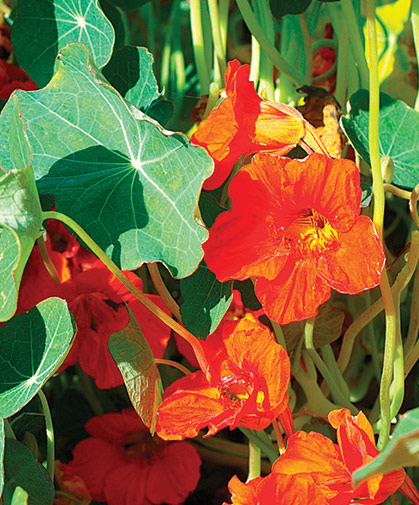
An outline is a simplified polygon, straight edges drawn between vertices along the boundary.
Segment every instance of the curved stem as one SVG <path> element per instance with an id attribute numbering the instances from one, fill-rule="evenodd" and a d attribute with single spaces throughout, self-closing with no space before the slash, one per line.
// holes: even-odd
<path id="1" fill-rule="evenodd" d="M 165 284 L 161 276 L 157 263 L 150 263 L 146 265 L 153 283 L 159 295 L 166 306 L 170 311 L 174 315 L 178 321 L 181 321 L 181 316 L 179 306 L 174 299 Z"/>
<path id="2" fill-rule="evenodd" d="M 186 367 L 181 364 L 171 360 L 155 358 L 154 361 L 157 365 L 166 365 L 171 366 L 177 369 L 183 373 L 185 375 L 190 375 L 192 372 L 186 368 Z"/>
<path id="3" fill-rule="evenodd" d="M 300 72 L 296 71 L 294 67 L 284 60 L 276 48 L 270 43 L 249 4 L 248 0 L 236 0 L 237 5 L 248 28 L 251 34 L 256 38 L 262 49 L 281 73 L 288 76 L 294 83 L 297 87 L 301 87 L 305 82 L 304 76 Z"/>
<path id="4" fill-rule="evenodd" d="M 411 302 L 410 315 L 409 328 L 404 347 L 406 356 L 408 355 L 415 344 L 417 340 L 419 329 L 419 269 L 417 265 L 413 287 L 411 295 Z"/>
<path id="5" fill-rule="evenodd" d="M 67 216 L 58 212 L 49 211 L 43 213 L 43 219 L 47 219 L 51 218 L 61 221 L 72 229 L 86 244 L 92 251 L 120 281 L 123 285 L 133 293 L 135 297 L 164 323 L 186 340 L 193 348 L 199 364 L 203 372 L 207 374 L 208 368 L 208 363 L 200 341 L 185 328 L 171 318 L 153 302 L 144 295 L 122 272 L 119 268 L 90 237 L 76 222 Z"/>
<path id="6" fill-rule="evenodd" d="M 219 89 L 223 87 L 224 77 L 226 66 L 225 53 L 224 46 L 220 29 L 220 25 L 218 5 L 217 0 L 208 0 L 208 4 L 210 17 L 212 37 L 214 48 L 214 52 L 215 68 L 217 68 L 218 76 L 217 82 Z"/>
<path id="7" fill-rule="evenodd" d="M 45 420 L 47 441 L 47 471 L 50 477 L 52 482 L 54 482 L 54 474 L 55 452 L 54 431 L 51 413 L 49 407 L 47 399 L 45 395 L 41 389 L 38 392 L 38 396 L 41 402 L 43 412 Z"/>
<path id="8" fill-rule="evenodd" d="M 41 258 L 45 267 L 53 281 L 55 285 L 59 285 L 61 282 L 60 277 L 50 257 L 43 237 L 41 237 L 36 240 L 40 252 Z"/>
<path id="9" fill-rule="evenodd" d="M 304 333 L 305 346 L 308 353 L 319 371 L 323 377 L 330 390 L 333 397 L 334 401 L 350 409 L 354 416 L 358 411 L 354 405 L 352 405 L 348 398 L 345 397 L 333 375 L 315 349 L 313 341 L 313 334 L 315 318 L 314 317 L 307 320 L 305 324 Z"/>
<path id="10" fill-rule="evenodd" d="M 419 219 L 417 207 L 418 206 L 419 194 L 419 184 L 415 186 L 415 187 L 411 193 L 411 195 L 409 205 L 411 216 L 414 222 L 416 227 L 419 228 Z"/>
<path id="11" fill-rule="evenodd" d="M 280 455 L 284 454 L 285 450 L 286 450 L 281 431 L 277 419 L 273 419 L 272 423 L 277 442 L 278 450 Z"/>

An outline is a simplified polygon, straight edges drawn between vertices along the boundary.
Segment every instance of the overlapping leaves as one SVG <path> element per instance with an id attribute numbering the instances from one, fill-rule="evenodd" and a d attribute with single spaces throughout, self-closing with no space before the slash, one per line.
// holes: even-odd
<path id="1" fill-rule="evenodd" d="M 67 214 L 82 226 L 108 255 L 124 269 L 133 270 L 145 262 L 163 261 L 175 277 L 188 276 L 196 267 L 202 256 L 201 244 L 207 237 L 207 231 L 193 221 L 197 198 L 203 182 L 212 172 L 212 161 L 203 149 L 189 144 L 185 137 L 163 130 L 158 124 L 122 98 L 105 80 L 91 61 L 87 48 L 82 44 L 71 44 L 61 51 L 58 71 L 47 87 L 37 92 L 18 92 L 21 107 L 33 153 L 34 172 L 41 192 L 54 195 L 57 210 Z"/>
<path id="2" fill-rule="evenodd" d="M 32 170 L 31 161 L 31 151 L 20 114 L 19 102 L 16 96 L 12 96 L 0 119 L 0 212 L 0 321 L 7 321 L 16 311 L 18 291 L 22 274 L 36 239 L 39 235 L 42 222 L 41 208 Z"/>

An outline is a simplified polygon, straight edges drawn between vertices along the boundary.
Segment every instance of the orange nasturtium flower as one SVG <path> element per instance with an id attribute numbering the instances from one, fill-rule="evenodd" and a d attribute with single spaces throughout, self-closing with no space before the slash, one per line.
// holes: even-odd
<path id="1" fill-rule="evenodd" d="M 279 155 L 284 155 L 293 149 L 300 140 L 304 139 L 311 147 L 322 148 L 319 144 L 314 130 L 298 111 L 290 106 L 264 100 L 258 96 L 254 88 L 254 83 L 249 81 L 250 65 L 241 65 L 235 60 L 228 63 L 225 77 L 227 97 L 199 125 L 191 139 L 193 143 L 204 147 L 215 161 L 215 170 L 212 176 L 205 181 L 203 188 L 209 190 L 217 188 L 226 180 L 234 165 L 241 157 L 262 151 L 274 152 Z"/>
<path id="2" fill-rule="evenodd" d="M 286 450 L 273 465 L 271 474 L 264 478 L 257 478 L 244 485 L 236 476 L 231 479 L 229 484 L 233 505 L 262 505 L 287 504 L 292 503 L 296 505 L 347 505 L 354 503 L 369 505 L 381 504 L 392 494 L 399 490 L 417 505 L 418 495 L 413 492 L 405 472 L 401 468 L 386 474 L 380 474 L 369 478 L 355 488 L 351 484 L 351 472 L 372 460 L 378 453 L 375 444 L 372 428 L 364 414 L 360 412 L 356 417 L 352 417 L 348 409 L 334 410 L 329 415 L 329 422 L 337 431 L 338 444 L 333 443 L 330 439 L 319 433 L 313 432 L 308 433 L 300 431 L 288 439 L 288 445 Z"/>
<path id="3" fill-rule="evenodd" d="M 228 426 L 233 429 L 240 425 L 252 429 L 265 429 L 278 415 L 287 418 L 288 400 L 287 389 L 290 377 L 290 363 L 287 353 L 275 340 L 269 329 L 257 322 L 248 318 L 237 321 L 226 321 L 202 344 L 209 363 L 208 375 L 199 371 L 175 381 L 166 391 L 159 409 L 156 431 L 159 437 L 168 440 L 176 440 L 197 436 L 201 428 L 210 427 L 206 436 L 212 435 L 221 429 Z"/>
<path id="4" fill-rule="evenodd" d="M 268 317 L 283 324 L 305 319 L 316 315 L 319 305 L 329 299 L 332 288 L 342 293 L 355 294 L 378 285 L 385 260 L 384 250 L 370 218 L 360 215 L 361 192 L 359 171 L 351 160 L 334 160 L 316 153 L 301 160 L 294 160 L 263 153 L 255 154 L 251 163 L 242 168 L 230 184 L 231 210 L 219 215 L 210 231 L 209 240 L 203 245 L 206 263 L 220 281 L 257 277 L 255 291 Z"/>

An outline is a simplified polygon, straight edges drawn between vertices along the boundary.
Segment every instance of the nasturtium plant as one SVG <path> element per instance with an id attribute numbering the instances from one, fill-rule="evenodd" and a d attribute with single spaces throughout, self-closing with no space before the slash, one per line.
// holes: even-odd
<path id="1" fill-rule="evenodd" d="M 186 137 L 163 129 L 158 123 L 127 102 L 107 82 L 96 68 L 84 44 L 72 44 L 61 50 L 58 71 L 47 87 L 33 93 L 17 93 L 33 152 L 33 165 L 39 191 L 54 195 L 57 210 L 68 215 L 84 228 L 106 253 L 123 269 L 136 269 L 145 262 L 163 261 L 175 277 L 183 277 L 191 273 L 197 266 L 202 257 L 201 243 L 207 238 L 207 231 L 194 221 L 193 216 L 199 191 L 205 178 L 211 174 L 213 162 L 202 148 L 190 145 Z M 43 154 L 47 148 L 48 158 Z"/>
<path id="2" fill-rule="evenodd" d="M 111 23 L 105 16 L 98 4 L 98 0 L 78 0 L 78 2 L 68 2 L 64 0 L 21 0 L 17 3 L 16 18 L 13 25 L 12 39 L 19 64 L 36 83 L 40 87 L 45 86 L 53 76 L 58 52 L 69 43 L 82 42 L 87 45 L 98 68 L 103 67 L 110 59 L 114 43 L 114 31 Z"/>

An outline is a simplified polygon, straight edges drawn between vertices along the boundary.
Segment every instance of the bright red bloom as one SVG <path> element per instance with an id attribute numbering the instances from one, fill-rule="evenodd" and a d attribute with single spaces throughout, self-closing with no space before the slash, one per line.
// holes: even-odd
<path id="1" fill-rule="evenodd" d="M 208 190 L 217 188 L 226 180 L 234 165 L 240 157 L 262 151 L 274 152 L 281 155 L 289 152 L 306 134 L 310 126 L 299 112 L 290 106 L 264 100 L 258 96 L 254 88 L 254 83 L 249 81 L 250 65 L 241 65 L 235 60 L 228 63 L 225 77 L 227 98 L 223 100 L 217 108 L 213 109 L 207 118 L 201 122 L 192 137 L 192 142 L 205 147 L 215 162 L 215 170 L 212 176 L 205 181 L 203 188 Z"/>
<path id="2" fill-rule="evenodd" d="M 290 363 L 287 353 L 275 340 L 269 329 L 250 319 L 246 318 L 239 321 L 226 321 L 202 344 L 209 363 L 208 376 L 199 371 L 175 381 L 165 392 L 162 403 L 159 408 L 156 431 L 161 438 L 175 440 L 197 436 L 201 428 L 209 426 L 206 436 L 210 436 L 228 425 L 232 430 L 240 425 L 252 429 L 264 429 L 277 417 L 286 411 L 288 404 L 287 388 L 290 376 Z"/>
<path id="3" fill-rule="evenodd" d="M 91 438 L 85 439 L 78 443 L 73 451 L 73 459 L 67 466 L 70 471 L 79 476 L 85 483 L 90 494 L 95 501 L 105 501 L 109 505 L 157 505 L 163 503 L 174 505 L 182 503 L 195 488 L 199 480 L 201 459 L 196 449 L 187 442 L 179 442 L 167 443 L 156 436 L 152 437 L 134 410 L 123 410 L 122 413 L 112 413 L 90 419 L 85 427 Z"/>
<path id="4" fill-rule="evenodd" d="M 383 502 L 404 485 L 405 473 L 402 468 L 384 475 L 373 476 L 355 488 L 351 484 L 352 472 L 375 457 L 379 453 L 376 449 L 371 425 L 362 412 L 353 418 L 347 408 L 329 413 L 329 421 L 337 430 L 338 445 L 334 443 L 322 434 L 314 432 L 299 432 L 289 438 L 286 451 L 273 465 L 271 474 L 262 480 L 258 479 L 243 485 L 236 477 L 230 481 L 229 489 L 232 493 L 233 505 L 242 505 L 244 497 L 252 493 L 256 495 L 251 504 L 260 505 L 289 503 L 319 505 L 348 505 L 352 503 L 360 503 L 368 505 L 375 505 Z"/>
<path id="5" fill-rule="evenodd" d="M 74 503 L 78 503 L 81 505 L 88 505 L 91 503 L 92 499 L 84 481 L 77 475 L 66 465 L 62 464 L 59 460 L 55 460 L 54 471 L 55 479 L 59 488 L 53 501 L 54 505 L 71 505 Z M 62 490 L 65 494 L 61 494 Z"/>
<path id="6" fill-rule="evenodd" d="M 0 98 L 6 100 L 7 100 L 12 92 L 17 89 L 27 90 L 25 91 L 37 90 L 38 88 L 35 83 L 31 80 L 21 68 L 0 59 Z"/>
<path id="7" fill-rule="evenodd" d="M 211 229 L 208 241 L 203 245 L 206 263 L 220 281 L 258 277 L 254 290 L 269 318 L 284 324 L 315 316 L 318 307 L 330 297 L 331 288 L 343 293 L 354 294 L 373 287 L 379 283 L 385 257 L 381 243 L 371 220 L 365 216 L 360 216 L 361 189 L 359 172 L 355 164 L 348 160 L 334 160 L 319 154 L 312 154 L 301 161 L 260 153 L 254 156 L 251 164 L 245 166 L 230 184 L 231 210 L 220 214 Z"/>

